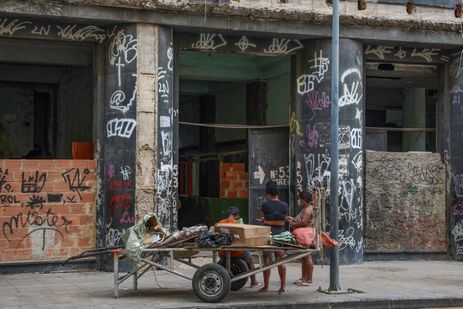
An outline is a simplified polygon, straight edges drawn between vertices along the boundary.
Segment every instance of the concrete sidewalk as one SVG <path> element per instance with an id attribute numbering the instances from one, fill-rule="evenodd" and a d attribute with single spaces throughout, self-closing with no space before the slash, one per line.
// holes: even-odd
<path id="1" fill-rule="evenodd" d="M 326 308 L 418 308 L 463 306 L 463 263 L 450 261 L 395 261 L 393 262 L 366 262 L 360 265 L 340 266 L 340 282 L 343 289 L 350 288 L 364 292 L 359 293 L 336 295 L 328 295 L 316 291 L 319 286 L 326 289 L 329 283 L 329 266 L 315 266 L 314 285 L 310 287 L 297 287 L 291 283 L 299 276 L 299 264 L 288 264 L 288 281 L 289 293 L 280 295 L 276 292 L 278 288 L 278 279 L 276 271 L 272 271 L 271 284 L 271 291 L 265 294 L 257 293 L 257 290 L 246 287 L 237 292 L 232 292 L 219 304 L 208 304 L 200 301 L 194 296 L 190 281 L 168 274 L 164 271 L 148 272 L 139 281 L 138 291 L 132 290 L 131 278 L 122 285 L 119 299 L 113 299 L 112 273 L 98 272 L 79 272 L 65 273 L 0 275 L 0 308 L 137 308 L 141 307 L 152 308 Z M 258 279 L 262 281 L 262 276 L 258 273 Z"/>

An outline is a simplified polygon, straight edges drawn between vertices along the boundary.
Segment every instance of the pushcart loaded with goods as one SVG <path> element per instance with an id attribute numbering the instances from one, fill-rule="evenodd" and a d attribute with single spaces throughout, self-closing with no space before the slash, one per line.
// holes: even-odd
<path id="1" fill-rule="evenodd" d="M 191 281 L 194 293 L 201 300 L 205 302 L 218 302 L 225 298 L 230 291 L 238 291 L 244 286 L 250 276 L 292 261 L 298 260 L 320 250 L 323 240 L 320 233 L 323 228 L 322 220 L 324 216 L 323 198 L 314 199 L 314 211 L 315 215 L 313 225 L 316 236 L 312 246 L 308 248 L 299 245 L 290 237 L 286 239 L 272 239 L 269 227 L 257 225 L 239 224 L 217 224 L 210 228 L 206 226 L 196 226 L 185 228 L 170 234 L 162 228 L 155 215 L 151 213 L 144 216 L 142 220 L 125 232 L 123 236 L 125 247 L 98 249 L 85 252 L 70 259 L 83 258 L 109 252 L 113 253 L 114 267 L 114 297 L 119 298 L 119 284 L 132 277 L 133 283 L 133 288 L 137 290 L 137 280 L 150 270 L 163 270 L 169 273 Z M 232 252 L 248 250 L 256 259 L 255 269 L 249 269 L 247 263 L 242 259 L 234 257 Z M 131 272 L 121 275 L 119 271 L 120 261 L 128 258 L 136 263 L 135 269 Z M 264 263 L 263 255 L 267 252 L 285 251 L 284 258 Z M 193 276 L 174 268 L 174 261 L 196 269 Z M 208 257 L 211 261 L 201 266 L 193 263 L 195 256 Z"/>

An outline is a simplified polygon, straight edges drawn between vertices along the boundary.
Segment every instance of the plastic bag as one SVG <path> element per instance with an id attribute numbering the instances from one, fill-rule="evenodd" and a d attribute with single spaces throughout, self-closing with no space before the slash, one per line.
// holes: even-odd
<path id="1" fill-rule="evenodd" d="M 326 248 L 331 248 L 337 246 L 338 246 L 338 242 L 335 240 L 330 238 L 330 237 L 327 233 L 322 231 L 321 233 L 322 241 L 323 248 L 328 249 Z"/>
<path id="2" fill-rule="evenodd" d="M 207 231 L 205 231 L 201 233 L 201 234 L 196 240 L 196 242 L 199 247 L 208 248 L 214 248 L 216 247 L 229 245 L 231 244 L 231 240 L 229 236 L 230 235 L 225 234 L 223 235 L 219 235 L 215 233 Z"/>

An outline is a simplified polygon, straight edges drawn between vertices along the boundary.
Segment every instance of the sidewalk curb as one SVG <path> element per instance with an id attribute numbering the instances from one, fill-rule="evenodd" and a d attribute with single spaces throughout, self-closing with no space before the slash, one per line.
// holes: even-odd
<path id="1" fill-rule="evenodd" d="M 203 308 L 238 309 L 266 309 L 270 308 L 307 309 L 307 308 L 314 309 L 352 308 L 390 309 L 405 308 L 435 308 L 442 307 L 446 308 L 450 307 L 463 306 L 463 297 L 461 298 L 443 298 L 433 299 L 429 298 L 413 299 L 388 299 L 368 300 L 329 302 L 311 302 L 309 301 L 301 303 L 275 302 L 270 303 L 250 304 L 249 303 L 243 304 L 225 304 L 215 303 L 191 306 L 183 306 L 167 307 L 164 309 L 199 309 Z"/>

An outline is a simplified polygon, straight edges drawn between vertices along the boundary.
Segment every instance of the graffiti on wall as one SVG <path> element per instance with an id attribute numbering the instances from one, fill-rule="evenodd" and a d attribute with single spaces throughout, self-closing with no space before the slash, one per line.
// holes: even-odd
<path id="1" fill-rule="evenodd" d="M 156 214 L 161 223 L 166 229 L 173 230 L 177 228 L 177 199 L 178 177 L 178 168 L 176 154 L 176 142 L 174 138 L 176 127 L 173 123 L 178 120 L 178 109 L 174 103 L 173 86 L 173 69 L 174 65 L 173 50 L 173 42 L 169 31 L 162 29 L 159 34 L 160 47 L 158 53 L 158 72 L 157 76 L 158 108 L 158 157 L 156 181 Z M 218 34 L 201 34 L 199 40 L 192 45 L 193 48 L 214 50 L 228 44 L 222 35 Z"/>
<path id="2" fill-rule="evenodd" d="M 0 36 L 15 37 L 48 38 L 53 38 L 71 41 L 84 42 L 96 42 L 100 44 L 113 37 L 114 35 L 115 28 L 107 29 L 94 25 L 64 24 L 49 24 L 16 18 L 5 18 L 0 17 Z"/>
<path id="3" fill-rule="evenodd" d="M 136 118 L 137 100 L 137 70 L 138 44 L 135 26 L 118 27 L 114 30 L 114 34 L 107 43 L 106 64 L 106 85 L 107 93 L 105 107 L 105 119 L 106 139 L 105 143 L 103 161 L 100 170 L 100 175 L 103 180 L 99 205 L 97 227 L 97 239 L 99 247 L 110 247 L 122 245 L 121 235 L 135 223 L 135 158 L 134 151 L 136 147 L 136 133 L 137 122 Z"/>
<path id="4" fill-rule="evenodd" d="M 367 151 L 366 160 L 366 215 L 367 219 L 366 226 L 368 237 L 366 246 L 369 250 L 392 251 L 397 250 L 420 251 L 446 251 L 445 185 L 445 169 L 439 154 L 423 153 L 399 153 L 373 152 Z M 457 212 L 458 207 L 454 207 Z"/>
<path id="5" fill-rule="evenodd" d="M 300 105 L 293 106 L 294 115 L 290 122 L 290 139 L 294 145 L 295 163 L 296 187 L 297 191 L 306 190 L 311 190 L 317 187 L 324 187 L 329 195 L 331 187 L 331 173 L 332 157 L 330 152 L 331 140 L 330 112 L 331 106 L 329 73 L 330 69 L 329 51 L 316 46 L 306 52 L 307 58 L 304 62 L 303 73 L 296 78 L 296 90 L 299 98 L 296 102 Z M 340 95 L 339 100 L 340 122 L 337 135 L 339 152 L 338 164 L 339 204 L 339 231 L 340 255 L 352 260 L 361 259 L 364 244 L 363 235 L 363 117 L 363 72 L 360 66 L 362 62 L 362 54 L 359 50 L 352 54 L 353 63 L 349 66 L 340 70 Z"/>
<path id="6" fill-rule="evenodd" d="M 251 38 L 243 35 L 241 36 L 233 36 L 217 33 L 201 33 L 198 35 L 184 33 L 179 35 L 180 49 L 190 49 L 209 52 L 210 51 L 229 51 L 253 53 L 267 55 L 290 55 L 303 48 L 303 44 L 298 39 L 282 38 Z"/>
<path id="7" fill-rule="evenodd" d="M 0 170 L 0 209 L 2 216 L 0 235 L 0 239 L 4 239 L 8 242 L 2 250 L 3 255 L 2 260 L 22 260 L 34 258 L 59 258 L 70 256 L 67 248 L 73 245 L 69 243 L 69 239 L 76 239 L 80 229 L 76 230 L 76 225 L 86 226 L 90 228 L 95 226 L 91 219 L 87 223 L 76 221 L 82 219 L 82 215 L 95 219 L 90 207 L 85 207 L 85 203 L 94 203 L 94 174 L 87 168 L 76 168 L 60 170 L 56 169 L 40 170 L 9 168 L 8 161 L 4 161 L 6 167 Z M 86 178 L 92 173 L 92 180 Z"/>
<path id="8" fill-rule="evenodd" d="M 122 28 L 117 33 L 112 40 L 108 49 L 108 56 L 110 65 L 116 67 L 117 75 L 117 89 L 114 90 L 110 97 L 109 107 L 114 110 L 121 111 L 123 118 L 117 117 L 109 120 L 106 127 L 107 131 L 107 137 L 121 137 L 130 139 L 136 127 L 136 120 L 133 118 L 125 117 L 127 112 L 132 108 L 136 99 L 136 94 L 137 90 L 136 83 L 136 74 L 130 74 L 134 81 L 130 81 L 128 86 L 124 87 L 123 83 L 122 74 L 124 71 L 124 67 L 128 67 L 137 57 L 137 41 L 133 35 L 126 34 Z M 126 94 L 127 90 L 124 92 L 124 88 L 130 90 L 130 95 Z"/>
<path id="9" fill-rule="evenodd" d="M 436 48 L 415 48 L 397 47 L 381 45 L 368 45 L 364 52 L 365 57 L 369 60 L 397 60 L 395 61 L 406 60 L 415 62 L 438 63 L 446 63 L 450 62 L 451 58 L 446 52 Z"/>

